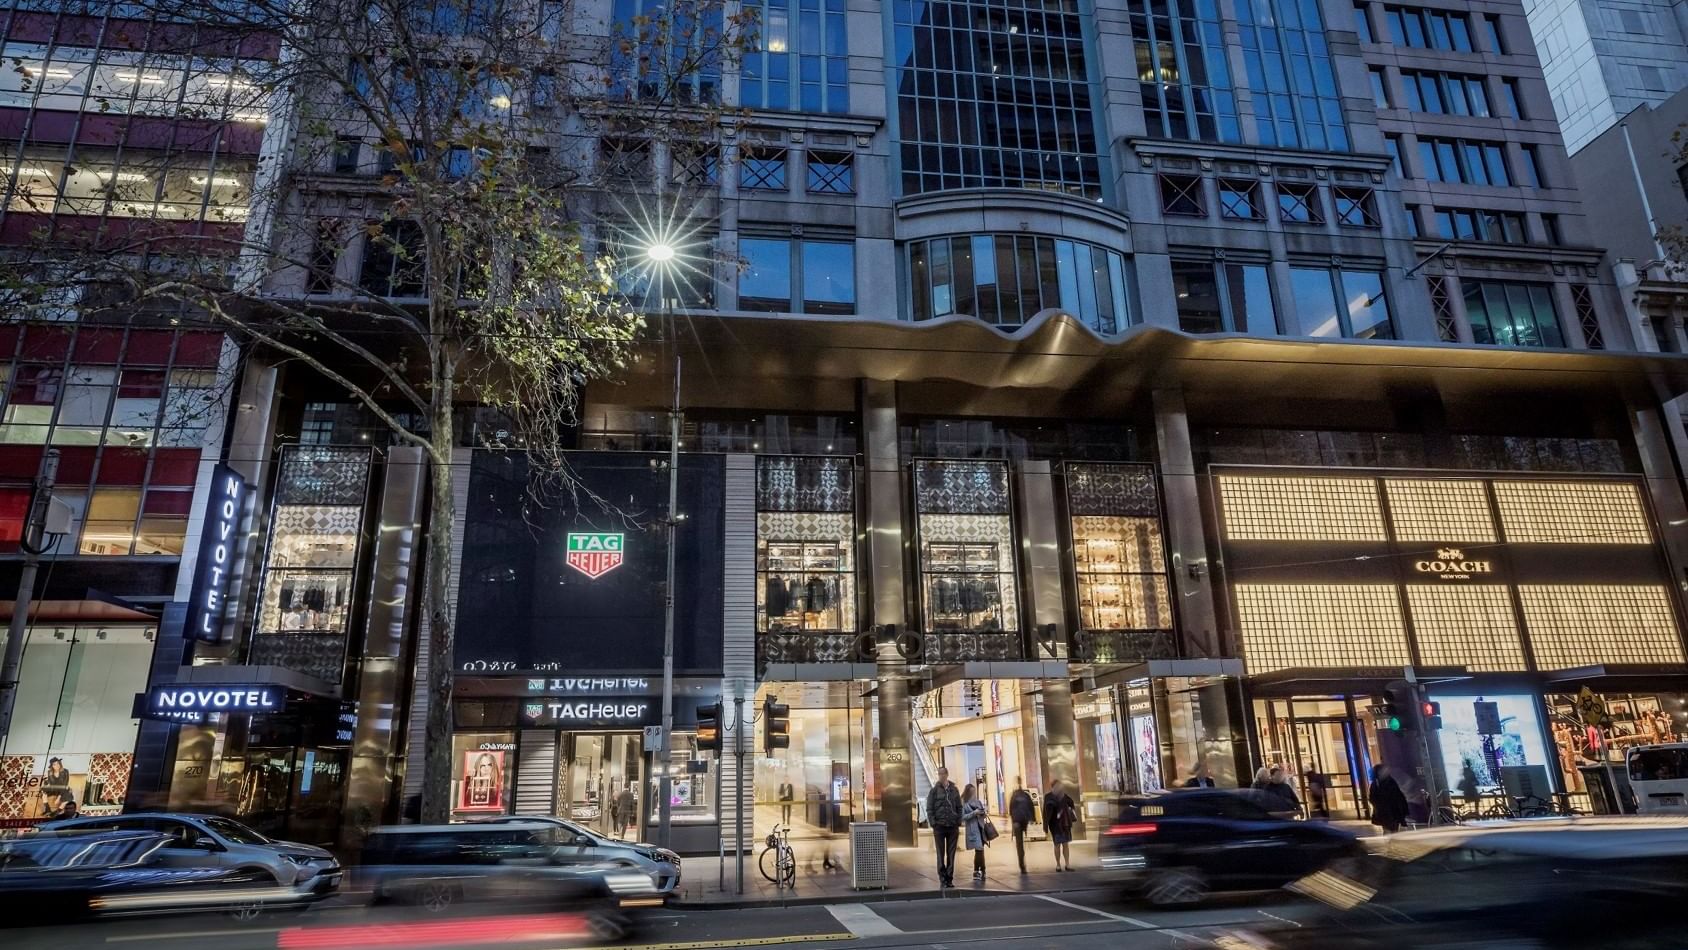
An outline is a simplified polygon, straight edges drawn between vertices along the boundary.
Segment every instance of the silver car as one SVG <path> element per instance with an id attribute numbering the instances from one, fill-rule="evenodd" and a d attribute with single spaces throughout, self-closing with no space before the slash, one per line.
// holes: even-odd
<path id="1" fill-rule="evenodd" d="M 634 843 L 610 838 L 563 818 L 540 815 L 534 816 L 513 815 L 480 819 L 476 823 L 498 823 L 547 824 L 559 828 L 557 855 L 567 860 L 583 864 L 608 864 L 637 869 L 649 875 L 657 892 L 665 896 L 672 894 L 678 886 L 681 876 L 681 859 L 676 852 L 644 843 Z"/>
<path id="2" fill-rule="evenodd" d="M 214 815 L 160 813 L 132 813 L 123 815 L 79 818 L 43 823 L 41 830 L 62 831 L 129 830 L 163 833 L 172 839 L 159 852 L 161 866 L 187 868 L 204 867 L 267 872 L 279 886 L 290 888 L 300 900 L 317 900 L 333 894 L 341 883 L 342 869 L 338 859 L 324 849 L 307 844 L 273 840 L 233 819 Z"/>

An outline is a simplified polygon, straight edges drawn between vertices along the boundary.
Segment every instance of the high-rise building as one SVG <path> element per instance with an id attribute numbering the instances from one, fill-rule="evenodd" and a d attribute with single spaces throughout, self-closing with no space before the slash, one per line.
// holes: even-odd
<path id="1" fill-rule="evenodd" d="M 454 814 L 539 810 L 609 830 L 622 792 L 633 792 L 641 838 L 656 831 L 656 773 L 674 774 L 674 844 L 714 852 L 742 804 L 755 836 L 784 821 L 818 837 L 882 817 L 898 842 L 915 838 L 919 799 L 938 765 L 976 785 L 997 814 L 1013 786 L 1075 788 L 1088 821 L 1106 820 L 1112 795 L 1181 783 L 1199 764 L 1231 786 L 1264 761 L 1323 778 L 1332 814 L 1362 816 L 1373 763 L 1502 783 L 1502 765 L 1537 766 L 1556 789 L 1583 796 L 1596 750 L 1562 719 L 1583 684 L 1625 705 L 1636 736 L 1677 737 L 1687 685 L 1679 577 L 1688 551 L 1675 419 L 1660 402 L 1688 390 L 1680 360 L 1637 345 L 1589 230 L 1521 5 L 1505 0 L 1446 7 L 1346 0 L 760 0 L 758 39 L 732 67 L 703 71 L 681 99 L 728 106 L 708 132 L 676 142 L 615 116 L 648 92 L 605 55 L 602 101 L 559 107 L 551 77 L 529 76 L 498 92 L 499 108 L 542 117 L 530 153 L 579 174 L 588 246 L 636 252 L 614 220 L 683 198 L 675 269 L 649 304 L 652 338 L 623 376 L 588 387 L 568 449 L 584 494 L 542 510 L 525 504 L 521 433 L 465 404 L 457 457 L 456 656 L 422 657 L 416 541 L 430 517 L 418 451 L 390 444 L 366 406 L 258 347 L 247 364 L 243 444 L 268 465 L 244 617 L 220 660 L 293 691 L 298 713 L 182 728 L 168 772 L 240 778 L 176 784 L 173 801 L 202 794 L 293 837 L 300 795 L 373 821 L 395 819 L 422 779 L 420 661 L 454 664 Z M 357 227 L 397 191 L 392 149 L 438 149 L 341 116 L 296 127 L 335 146 L 282 149 L 309 199 L 278 207 L 271 293 L 315 306 L 420 305 L 426 264 Z M 659 721 L 669 402 L 681 401 L 674 762 L 656 763 L 637 730 Z M 792 706 L 790 746 L 736 760 L 695 745 L 694 708 L 773 696 Z M 1437 762 L 1376 713 L 1410 673 L 1437 691 L 1448 726 Z M 572 14 L 584 47 L 655 5 L 594 0 Z M 1507 760 L 1466 755 L 1485 746 L 1479 702 L 1499 705 Z M 313 781 L 281 795 L 280 778 L 309 762 Z M 723 749 L 747 726 L 729 715 Z M 579 499 L 614 497 L 614 516 Z"/>
<path id="2" fill-rule="evenodd" d="M 1566 143 L 1572 154 L 1580 150 L 1639 106 L 1658 106 L 1676 92 L 1688 86 L 1688 7 L 1671 0 L 1600 0 L 1594 3 L 1571 0 L 1544 0 L 1524 5 L 1530 29 Z"/>

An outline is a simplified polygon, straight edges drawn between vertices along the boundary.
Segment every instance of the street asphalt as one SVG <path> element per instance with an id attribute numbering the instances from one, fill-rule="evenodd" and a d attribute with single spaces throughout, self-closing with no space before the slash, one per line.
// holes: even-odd
<path id="1" fill-rule="evenodd" d="M 1135 949 L 1212 946 L 1211 937 L 1230 927 L 1268 924 L 1307 912 L 1307 907 L 1280 893 L 1229 897 L 1194 910 L 1166 911 L 1124 901 L 1109 891 L 1094 889 L 1040 895 L 1025 894 L 895 900 L 847 900 L 821 905 L 727 909 L 656 909 L 647 915 L 642 929 L 631 938 L 601 942 L 579 932 L 578 924 L 555 915 L 501 914 L 491 907 L 470 911 L 466 916 L 442 918 L 414 908 L 371 908 L 351 903 L 334 903 L 301 913 L 282 914 L 245 923 L 214 915 L 123 920 L 48 928 L 0 931 L 0 942 L 12 950 L 61 950 L 86 947 L 191 950 L 372 950 L 383 947 L 423 950 L 497 946 L 529 950 L 552 950 L 592 946 L 631 950 L 706 950 L 710 948 L 805 947 L 869 950 L 904 948 L 1003 950 L 1117 948 Z"/>

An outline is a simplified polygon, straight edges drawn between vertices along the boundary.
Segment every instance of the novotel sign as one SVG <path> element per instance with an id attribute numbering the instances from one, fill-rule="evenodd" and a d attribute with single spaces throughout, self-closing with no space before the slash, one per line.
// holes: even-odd
<path id="1" fill-rule="evenodd" d="M 225 464 L 218 463 L 213 470 L 212 489 L 190 594 L 184 636 L 188 639 L 215 643 L 222 640 L 232 573 L 240 536 L 240 521 L 243 513 L 246 483 L 243 477 Z"/>
<path id="2" fill-rule="evenodd" d="M 151 718 L 183 718 L 181 714 L 232 713 L 268 714 L 284 711 L 286 704 L 286 688 L 275 684 L 173 684 L 152 687 L 147 694 L 145 712 Z"/>

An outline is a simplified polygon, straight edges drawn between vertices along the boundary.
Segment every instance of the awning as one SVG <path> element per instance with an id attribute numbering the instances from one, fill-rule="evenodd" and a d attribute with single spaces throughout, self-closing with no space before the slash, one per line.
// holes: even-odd
<path id="1" fill-rule="evenodd" d="M 109 624 L 120 623 L 155 624 L 159 617 L 133 607 L 104 600 L 79 599 L 75 600 L 37 600 L 30 603 L 28 610 L 29 621 L 33 624 L 47 623 L 66 624 Z M 16 601 L 0 601 L 0 622 L 9 623 L 16 610 Z"/>

